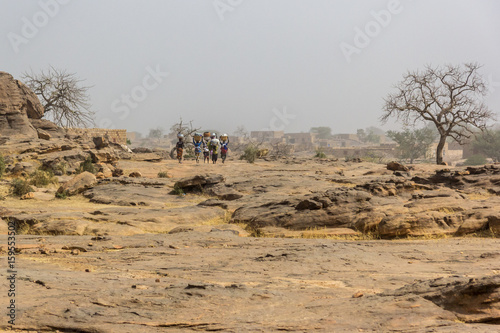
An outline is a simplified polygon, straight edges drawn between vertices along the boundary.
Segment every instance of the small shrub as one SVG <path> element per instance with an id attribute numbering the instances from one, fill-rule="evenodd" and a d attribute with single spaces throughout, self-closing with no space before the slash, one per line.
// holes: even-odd
<path id="1" fill-rule="evenodd" d="M 167 171 L 160 171 L 160 173 L 159 171 L 157 175 L 158 177 L 159 178 L 168 178 L 168 176 L 169 176 Z"/>
<path id="2" fill-rule="evenodd" d="M 171 194 L 179 195 L 180 196 L 185 195 L 185 193 L 183 189 L 176 185 L 175 184 L 173 191 L 172 190 Z"/>
<path id="3" fill-rule="evenodd" d="M 67 199 L 68 195 L 68 192 L 67 191 L 64 191 L 60 192 L 56 192 L 55 197 L 59 199 Z"/>
<path id="4" fill-rule="evenodd" d="M 68 165 L 69 164 L 64 161 L 62 161 L 60 162 L 52 167 L 52 168 L 55 174 L 57 172 L 63 175 L 64 175 L 67 173 Z"/>
<path id="5" fill-rule="evenodd" d="M 0 178 L 2 178 L 5 171 L 5 167 L 6 168 L 4 159 L 2 155 L 0 155 Z"/>
<path id="6" fill-rule="evenodd" d="M 487 163 L 487 162 L 486 158 L 480 155 L 471 155 L 464 163 L 464 165 L 472 166 L 475 165 L 483 165 Z"/>
<path id="7" fill-rule="evenodd" d="M 58 184 L 58 179 L 53 175 L 52 171 L 44 171 L 39 169 L 34 172 L 30 175 L 30 179 L 29 183 L 32 185 L 39 187 L 46 186 L 50 184 Z"/>
<path id="8" fill-rule="evenodd" d="M 130 139 L 126 139 L 126 143 L 127 145 L 131 145 L 132 144 Z"/>
<path id="9" fill-rule="evenodd" d="M 96 173 L 96 170 L 92 161 L 91 156 L 87 157 L 85 161 L 80 163 L 80 165 L 77 171 L 78 174 L 86 171 L 91 173 L 94 174 Z"/>
<path id="10" fill-rule="evenodd" d="M 316 158 L 326 158 L 326 155 L 321 148 L 320 148 L 316 149 L 315 159 Z"/>
<path id="11" fill-rule="evenodd" d="M 17 178 L 13 180 L 12 181 L 10 187 L 10 193 L 15 196 L 19 196 L 20 197 L 28 193 L 33 191 L 33 189 L 30 185 L 28 181 L 27 181 L 23 179 Z"/>
<path id="12" fill-rule="evenodd" d="M 255 146 L 250 144 L 246 146 L 243 154 L 240 158 L 240 160 L 245 160 L 249 163 L 254 163 L 256 158 L 257 158 L 259 151 Z"/>

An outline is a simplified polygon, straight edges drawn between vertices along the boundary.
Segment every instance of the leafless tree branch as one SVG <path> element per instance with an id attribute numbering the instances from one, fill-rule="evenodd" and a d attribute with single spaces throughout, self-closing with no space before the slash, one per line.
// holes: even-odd
<path id="1" fill-rule="evenodd" d="M 24 73 L 22 77 L 25 84 L 39 97 L 47 115 L 58 125 L 64 127 L 88 127 L 88 125 L 94 125 L 94 112 L 90 110 L 91 106 L 88 91 L 91 87 L 80 85 L 84 81 L 77 78 L 75 73 L 69 73 L 65 70 L 61 70 L 50 67 L 49 69 L 36 74 L 32 71 Z"/>
<path id="2" fill-rule="evenodd" d="M 423 71 L 408 72 L 403 76 L 403 80 L 395 86 L 396 92 L 390 94 L 384 100 L 383 114 L 380 119 L 384 123 L 391 117 L 395 117 L 405 125 L 413 125 L 420 120 L 431 122 L 436 126 L 440 138 L 437 148 L 437 163 L 441 164 L 443 156 L 442 151 L 448 136 L 460 143 L 473 134 L 474 129 L 486 130 L 489 121 L 494 119 L 494 113 L 484 104 L 483 99 L 487 91 L 487 83 L 478 72 L 481 66 L 476 63 L 467 63 L 462 66 L 454 65 L 447 65 L 440 67 L 434 67 L 427 65 Z"/>

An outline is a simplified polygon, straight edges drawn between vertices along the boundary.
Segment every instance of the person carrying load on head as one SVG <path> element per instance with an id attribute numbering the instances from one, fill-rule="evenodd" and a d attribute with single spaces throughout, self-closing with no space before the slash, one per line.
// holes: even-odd
<path id="1" fill-rule="evenodd" d="M 212 144 L 212 140 L 217 139 L 217 137 L 216 133 L 211 133 L 208 141 L 207 142 L 210 153 L 210 157 L 212 160 L 213 149 Z"/>
<path id="2" fill-rule="evenodd" d="M 229 139 L 227 134 L 222 134 L 220 137 L 221 155 L 222 163 L 224 163 L 227 157 L 228 147 Z"/>
<path id="3" fill-rule="evenodd" d="M 204 160 L 204 164 L 205 162 L 209 163 L 210 159 L 210 151 L 207 145 L 205 143 L 204 145 L 203 150 Z"/>
<path id="4" fill-rule="evenodd" d="M 199 158 L 202 151 L 202 145 L 204 145 L 202 135 L 199 133 L 195 133 L 193 137 L 193 142 L 196 160 L 196 163 L 199 163 Z"/>
<path id="5" fill-rule="evenodd" d="M 219 142 L 219 140 L 215 138 L 210 141 L 210 147 L 212 158 L 213 165 L 214 164 L 216 164 L 218 156 Z"/>
<path id="6" fill-rule="evenodd" d="M 177 158 L 180 164 L 181 162 L 182 164 L 182 158 L 184 146 L 184 135 L 181 133 L 177 133 L 178 141 L 176 145 L 177 153 Z"/>
<path id="7" fill-rule="evenodd" d="M 203 140 L 205 145 L 208 145 L 211 139 L 211 133 L 207 131 L 203 133 Z"/>

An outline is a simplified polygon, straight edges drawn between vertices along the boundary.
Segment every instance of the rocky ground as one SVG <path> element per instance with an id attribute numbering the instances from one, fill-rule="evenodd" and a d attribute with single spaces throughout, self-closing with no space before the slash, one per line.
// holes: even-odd
<path id="1" fill-rule="evenodd" d="M 169 152 L 143 148 L 133 149 L 111 142 L 108 137 L 66 130 L 43 118 L 45 110 L 34 93 L 8 73 L 0 72 L 0 154 L 6 168 L 0 185 L 0 302 L 4 308 L 0 330 L 39 332 L 178 332 L 201 331 L 241 332 L 494 332 L 500 329 L 500 165 L 465 168 L 425 165 L 378 164 L 297 157 L 261 160 L 252 165 L 232 158 L 225 164 L 197 164 L 190 159 L 181 165 L 169 158 Z M 15 226 L 15 282 L 9 281 L 8 257 L 14 257 L 7 245 L 7 222 Z M 14 299 L 17 308 L 15 326 L 8 324 L 7 307 Z M 17 195 L 11 192 L 15 180 L 19 189 L 33 188 Z M 11 283 L 15 286 L 15 297 L 10 295 Z"/>
<path id="2" fill-rule="evenodd" d="M 8 178 L 0 188 L 6 200 L 0 201 L 1 231 L 5 233 L 7 219 L 18 224 L 17 285 L 18 316 L 15 328 L 22 331 L 103 332 L 221 331 L 226 332 L 312 331 L 337 332 L 495 332 L 500 325 L 500 276 L 499 201 L 499 165 L 450 169 L 443 166 L 419 165 L 394 171 L 380 164 L 294 158 L 276 161 L 258 160 L 255 165 L 233 160 L 224 165 L 198 164 L 188 161 L 181 165 L 171 160 L 148 162 L 140 157 L 114 163 L 124 176 L 91 178 L 88 183 L 75 182 L 70 186 L 72 176 L 59 176 L 63 188 L 75 194 L 61 200 L 54 197 L 59 185 L 36 189 L 32 199 L 23 200 L 7 195 Z M 7 270 L 0 272 L 2 290 L 7 290 Z M 8 304 L 7 292 L 1 292 L 1 304 Z M 1 260 L 7 261 L 6 245 L 2 245 Z M 157 178 L 159 171 L 168 171 L 170 178 Z M 0 327 L 8 329 L 6 318 Z"/>

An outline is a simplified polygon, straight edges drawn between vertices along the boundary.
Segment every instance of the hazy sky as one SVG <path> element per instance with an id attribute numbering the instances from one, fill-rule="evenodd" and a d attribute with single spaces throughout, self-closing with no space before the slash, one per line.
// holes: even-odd
<path id="1" fill-rule="evenodd" d="M 0 71 L 6 71 L 18 78 L 26 70 L 40 71 L 50 65 L 76 73 L 93 87 L 90 92 L 98 126 L 144 132 L 159 126 L 167 129 L 181 117 L 185 120 L 193 120 L 196 126 L 230 133 L 240 124 L 251 130 L 274 129 L 289 132 L 307 131 L 314 126 L 330 126 L 334 133 L 355 132 L 357 128 L 372 126 L 382 127 L 379 122 L 384 98 L 407 70 L 419 69 L 428 64 L 478 62 L 484 65 L 481 72 L 493 85 L 486 102 L 498 115 L 500 107 L 500 0 L 392 0 L 388 1 L 362 0 L 112 0 L 0 0 Z M 385 129 L 396 128 L 389 124 Z"/>

